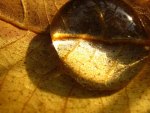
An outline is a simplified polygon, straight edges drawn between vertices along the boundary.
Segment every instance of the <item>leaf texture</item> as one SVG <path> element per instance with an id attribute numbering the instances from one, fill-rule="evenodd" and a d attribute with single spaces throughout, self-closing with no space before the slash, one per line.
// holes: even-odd
<path id="1" fill-rule="evenodd" d="M 69 76 L 62 74 L 59 70 L 59 60 L 58 55 L 51 42 L 50 37 L 48 33 L 50 24 L 52 19 L 55 14 L 63 4 L 67 2 L 67 0 L 2 0 L 0 2 L 0 113 L 65 113 L 150 113 L 149 103 L 150 105 L 150 63 L 149 59 L 142 71 L 123 89 L 113 93 L 109 92 L 99 92 L 89 91 L 84 88 L 77 83 Z"/>

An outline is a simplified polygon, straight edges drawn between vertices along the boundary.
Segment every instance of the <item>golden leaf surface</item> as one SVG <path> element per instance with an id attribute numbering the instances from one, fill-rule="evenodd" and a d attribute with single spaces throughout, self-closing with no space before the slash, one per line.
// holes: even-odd
<path id="1" fill-rule="evenodd" d="M 150 64 L 148 60 L 148 62 L 140 73 L 123 89 L 119 91 L 114 93 L 104 92 L 97 92 L 89 91 L 84 88 L 77 83 L 70 77 L 61 73 L 58 68 L 59 66 L 59 59 L 56 51 L 51 43 L 50 37 L 48 33 L 39 33 L 45 31 L 49 32 L 49 25 L 53 17 L 58 10 L 67 0 L 37 0 L 39 1 L 31 0 L 1 0 L 0 3 L 0 113 L 65 113 L 150 113 L 149 103 L 150 105 L 150 70 L 149 72 Z"/>

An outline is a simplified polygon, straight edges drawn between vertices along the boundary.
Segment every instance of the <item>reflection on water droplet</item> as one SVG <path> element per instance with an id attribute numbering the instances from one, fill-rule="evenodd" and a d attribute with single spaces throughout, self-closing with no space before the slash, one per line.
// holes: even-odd
<path id="1" fill-rule="evenodd" d="M 91 89 L 98 90 L 117 90 L 123 87 L 136 76 L 143 67 L 148 56 L 149 52 L 149 48 L 142 45 L 149 44 L 148 36 L 146 38 L 145 32 L 136 14 L 127 4 L 122 1 L 114 0 L 113 1 L 107 0 L 84 0 L 80 1 L 76 0 L 73 0 L 64 5 L 54 18 L 51 25 L 51 35 L 53 44 L 57 51 L 60 58 L 65 65 L 64 70 L 65 73 L 72 76 L 74 78 L 81 84 Z"/>

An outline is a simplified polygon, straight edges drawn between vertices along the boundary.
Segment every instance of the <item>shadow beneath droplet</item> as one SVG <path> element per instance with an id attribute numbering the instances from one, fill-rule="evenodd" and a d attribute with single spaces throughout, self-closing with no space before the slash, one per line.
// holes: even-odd
<path id="1" fill-rule="evenodd" d="M 87 90 L 77 83 L 71 77 L 61 73 L 61 68 L 62 64 L 55 49 L 52 44 L 50 38 L 48 34 L 41 33 L 34 37 L 29 46 L 26 56 L 26 69 L 28 73 L 29 78 L 30 78 L 34 85 L 40 89 L 40 90 L 51 93 L 61 96 L 65 97 L 82 98 L 91 98 L 95 97 L 108 96 L 118 91 L 109 92 L 105 92 L 91 91 Z M 117 105 L 113 103 L 109 104 L 104 108 L 109 109 L 110 107 L 114 107 Z M 127 63 L 122 60 L 126 59 L 121 57 L 119 60 L 125 62 L 123 63 Z M 108 56 L 112 58 L 111 54 L 107 54 Z M 119 97 L 115 99 L 117 100 L 121 100 Z M 129 53 L 124 53 L 127 54 Z"/>
<path id="2" fill-rule="evenodd" d="M 61 71 L 62 67 L 61 69 L 62 64 L 56 51 L 52 44 L 51 40 L 50 35 L 45 33 L 40 33 L 42 34 L 39 34 L 33 38 L 29 45 L 26 55 L 25 63 L 27 72 L 29 77 L 33 83 L 37 87 L 41 90 L 48 92 L 53 93 L 57 95 L 66 97 L 83 98 L 97 97 L 110 95 L 113 93 L 115 93 L 115 91 L 111 92 L 105 92 L 91 91 L 84 88 L 73 79 L 69 76 L 62 73 Z"/>
<path id="3" fill-rule="evenodd" d="M 107 96 L 112 94 L 122 89 L 120 89 L 112 91 L 90 91 L 83 87 L 68 75 L 63 73 L 64 69 L 63 64 L 60 60 L 58 55 L 57 52 L 52 44 L 51 37 L 50 39 L 50 35 L 45 32 L 42 33 L 37 35 L 32 39 L 32 40 L 29 45 L 26 55 L 25 64 L 26 64 L 26 68 L 29 77 L 33 83 L 34 84 L 40 89 L 44 91 L 56 94 L 60 96 L 68 97 L 69 96 L 76 98 L 85 98 L 94 97 Z M 125 63 L 131 63 L 135 61 L 134 59 L 132 60 L 128 60 L 133 58 L 129 58 L 131 57 L 135 58 L 135 56 L 139 56 L 136 58 L 139 59 L 146 55 L 148 53 L 140 52 L 144 54 L 138 55 L 136 54 L 140 54 L 139 50 L 141 47 L 139 49 L 135 48 L 135 53 L 133 47 L 127 48 L 129 47 L 125 47 L 126 51 L 121 52 L 121 56 L 123 57 L 118 57 L 118 53 L 115 58 L 112 51 L 115 51 L 118 47 L 119 46 L 110 49 L 110 45 L 106 46 L 104 46 L 100 48 L 98 48 L 105 52 L 109 50 L 110 52 L 107 53 L 107 56 L 115 60 L 117 59 Z M 130 67 L 130 70 L 134 70 L 133 71 L 138 73 L 138 72 L 138 68 L 139 70 L 142 65 L 135 69 L 137 69 L 137 70 L 131 69 Z M 129 72 L 128 71 L 124 73 L 123 72 L 122 76 Z M 131 56 L 128 55 L 131 55 L 127 52 L 132 52 Z M 99 46 L 94 46 L 97 47 Z"/>

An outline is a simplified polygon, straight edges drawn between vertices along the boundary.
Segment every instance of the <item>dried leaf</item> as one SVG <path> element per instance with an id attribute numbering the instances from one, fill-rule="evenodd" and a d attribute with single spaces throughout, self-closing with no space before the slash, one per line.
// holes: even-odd
<path id="1" fill-rule="evenodd" d="M 123 89 L 119 91 L 114 93 L 104 92 L 97 92 L 89 91 L 84 88 L 77 83 L 70 77 L 61 73 L 58 69 L 59 65 L 59 59 L 56 51 L 51 43 L 50 39 L 49 34 L 45 33 L 38 33 L 45 30 L 49 31 L 49 25 L 53 16 L 56 12 L 67 0 L 38 0 L 38 2 L 34 0 L 21 0 L 23 1 L 15 0 L 1 0 L 0 3 L 0 113 L 16 113 L 20 112 L 25 113 L 31 113 L 35 112 L 42 113 L 44 112 L 49 113 L 112 113 L 149 113 L 150 111 L 149 107 L 150 101 L 150 73 L 149 69 L 150 67 L 150 63 L 148 62 L 140 73 L 133 79 L 128 86 Z"/>

